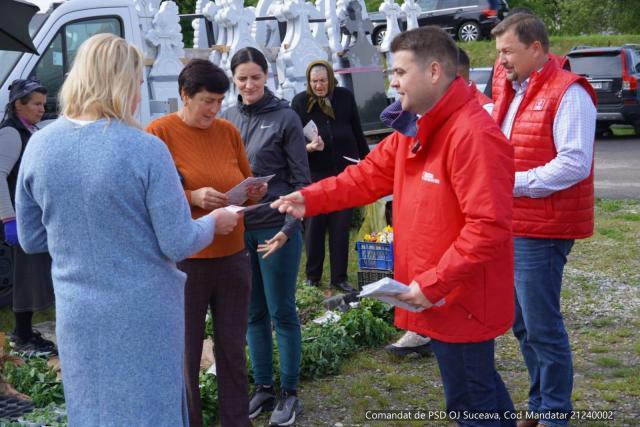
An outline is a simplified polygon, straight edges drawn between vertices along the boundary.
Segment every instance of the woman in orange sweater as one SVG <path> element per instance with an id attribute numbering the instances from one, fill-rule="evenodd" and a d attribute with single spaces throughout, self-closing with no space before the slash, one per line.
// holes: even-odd
<path id="1" fill-rule="evenodd" d="M 190 426 L 202 426 L 202 407 L 198 381 L 207 306 L 211 307 L 214 329 L 214 346 L 219 395 L 220 420 L 223 426 L 249 426 L 248 401 L 248 383 L 244 350 L 250 292 L 250 270 L 249 256 L 244 246 L 244 226 L 240 223 L 232 232 L 224 236 L 217 236 L 213 244 L 177 265 L 188 276 L 185 288 L 185 352 Z M 225 193 L 252 173 L 240 135 L 234 126 L 226 120 L 216 118 L 230 82 L 222 70 L 207 60 L 191 60 L 180 73 L 178 81 L 183 108 L 179 111 L 156 120 L 149 124 L 147 131 L 157 136 L 167 144 L 182 180 L 186 196 L 191 206 L 193 218 L 197 218 L 215 209 L 229 204 Z M 247 195 L 251 201 L 261 200 L 268 188 L 264 184 L 250 189 Z"/>

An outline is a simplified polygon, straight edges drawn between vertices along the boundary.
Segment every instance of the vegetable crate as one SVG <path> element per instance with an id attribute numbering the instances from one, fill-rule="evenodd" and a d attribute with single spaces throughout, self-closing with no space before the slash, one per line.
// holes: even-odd
<path id="1" fill-rule="evenodd" d="M 393 271 L 393 252 L 391 243 L 382 243 L 358 241 L 356 244 L 356 250 L 358 254 L 358 261 L 359 269 L 364 270 L 384 270 Z"/>
<path id="2" fill-rule="evenodd" d="M 358 286 L 359 289 L 362 289 L 364 286 L 377 281 L 386 277 L 393 277 L 393 272 L 386 270 L 362 270 L 357 272 Z"/>

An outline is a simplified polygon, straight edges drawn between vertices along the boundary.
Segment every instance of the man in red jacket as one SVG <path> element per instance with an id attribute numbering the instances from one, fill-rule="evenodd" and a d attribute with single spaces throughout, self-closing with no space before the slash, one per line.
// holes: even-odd
<path id="1" fill-rule="evenodd" d="M 403 111 L 400 99 L 396 101 L 387 107 L 380 115 L 380 119 L 383 124 L 408 136 L 415 136 L 417 128 L 416 123 L 419 117 L 414 113 Z M 386 346 L 384 349 L 393 354 L 402 356 L 411 354 L 426 355 L 431 354 L 430 342 L 430 338 L 418 334 L 412 331 L 408 331 L 395 342 Z M 462 77 L 469 85 L 474 93 L 476 100 L 490 115 L 493 108 L 493 101 L 478 90 L 474 82 L 470 80 L 470 59 L 468 55 L 462 48 L 458 48 L 458 58 L 457 75 Z"/>
<path id="2" fill-rule="evenodd" d="M 448 410 L 469 414 L 475 411 L 494 412 L 497 416 L 514 409 L 510 397 L 494 365 L 494 339 L 512 327 L 514 309 L 512 240 L 511 235 L 512 190 L 514 170 L 512 149 L 495 123 L 474 98 L 474 90 L 460 77 L 456 77 L 457 49 L 449 34 L 436 27 L 423 27 L 399 34 L 391 44 L 394 62 L 392 85 L 400 96 L 403 110 L 422 115 L 417 123 L 417 133 L 414 137 L 395 132 L 383 141 L 358 165 L 350 166 L 342 173 L 280 198 L 271 205 L 298 218 L 367 204 L 393 192 L 393 208 L 395 279 L 409 284 L 407 292 L 400 296 L 405 302 L 424 308 L 417 313 L 397 308 L 395 322 L 398 327 L 431 337 L 433 350 L 440 368 Z M 500 422 L 488 422 L 481 425 L 501 425 Z"/>
<path id="3" fill-rule="evenodd" d="M 573 376 L 571 351 L 560 308 L 560 298 L 563 269 L 575 239 L 591 236 L 594 224 L 593 149 L 596 115 L 595 94 L 586 79 L 561 68 L 548 52 L 549 42 L 545 26 L 537 17 L 520 13 L 508 17 L 493 29 L 500 62 L 505 72 L 504 76 L 493 88 L 494 105 L 493 116 L 514 147 L 515 169 L 513 224 L 515 262 L 516 316 L 513 329 L 520 343 L 521 350 L 530 375 L 529 410 L 538 414 L 534 419 L 520 422 L 524 426 L 542 425 L 559 426 L 568 424 L 566 415 L 572 410 L 571 397 Z"/>

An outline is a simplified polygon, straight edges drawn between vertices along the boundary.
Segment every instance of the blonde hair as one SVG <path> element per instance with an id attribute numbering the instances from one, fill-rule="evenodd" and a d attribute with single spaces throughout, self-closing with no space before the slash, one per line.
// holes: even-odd
<path id="1" fill-rule="evenodd" d="M 138 99 L 140 80 L 142 76 L 144 64 L 142 54 L 137 48 L 118 36 L 104 33 L 95 35 L 88 39 L 80 46 L 70 71 L 60 91 L 60 109 L 65 116 L 74 118 L 85 114 L 95 116 L 99 119 L 105 118 L 108 120 L 115 119 L 135 127 L 141 126 L 133 116 L 134 107 Z"/>

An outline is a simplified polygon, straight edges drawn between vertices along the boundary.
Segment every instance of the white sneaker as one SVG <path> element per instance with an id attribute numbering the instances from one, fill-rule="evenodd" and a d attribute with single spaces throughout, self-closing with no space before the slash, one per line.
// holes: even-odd
<path id="1" fill-rule="evenodd" d="M 386 346 L 385 350 L 391 353 L 402 356 L 408 355 L 414 353 L 420 355 L 427 355 L 432 353 L 430 346 L 431 339 L 429 337 L 425 337 L 411 331 L 407 331 L 399 340 L 392 344 Z"/>

